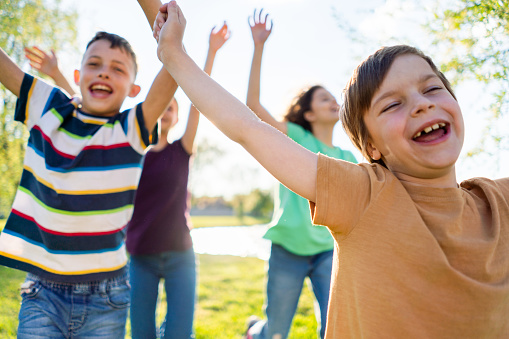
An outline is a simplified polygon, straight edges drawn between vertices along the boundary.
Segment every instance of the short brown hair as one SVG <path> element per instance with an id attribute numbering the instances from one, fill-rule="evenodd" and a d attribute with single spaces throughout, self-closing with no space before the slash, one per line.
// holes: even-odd
<path id="1" fill-rule="evenodd" d="M 86 47 L 86 51 L 94 42 L 101 40 L 106 40 L 110 42 L 110 48 L 118 48 L 122 51 L 126 53 L 132 58 L 134 66 L 135 76 L 136 76 L 138 69 L 136 55 L 133 49 L 128 41 L 124 38 L 120 36 L 115 34 L 102 31 L 99 31 L 88 43 Z"/>
<path id="2" fill-rule="evenodd" d="M 412 54 L 423 58 L 429 65 L 434 73 L 438 76 L 452 96 L 456 98 L 449 82 L 443 74 L 438 69 L 430 57 L 427 56 L 417 48 L 405 45 L 397 45 L 389 47 L 383 47 L 370 56 L 365 60 L 355 69 L 353 74 L 346 86 L 343 92 L 344 100 L 340 113 L 340 117 L 344 128 L 353 143 L 370 163 L 378 163 L 386 167 L 382 159 L 378 160 L 372 159 L 368 151 L 368 147 L 369 133 L 363 119 L 365 114 L 370 108 L 372 99 L 384 80 L 387 73 L 395 59 L 399 56 L 407 54 Z"/>

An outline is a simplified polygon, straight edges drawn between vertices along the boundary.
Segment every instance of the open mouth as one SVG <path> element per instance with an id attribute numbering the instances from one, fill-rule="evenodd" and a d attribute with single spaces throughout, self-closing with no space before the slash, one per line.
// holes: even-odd
<path id="1" fill-rule="evenodd" d="M 111 87 L 105 85 L 99 84 L 95 84 L 91 86 L 90 85 L 90 90 L 93 94 L 97 94 L 104 95 L 110 94 L 113 92 Z"/>
<path id="2" fill-rule="evenodd" d="M 412 139 L 418 142 L 430 142 L 439 139 L 445 135 L 449 132 L 449 124 L 441 122 L 442 123 L 437 123 L 432 125 L 425 128 L 421 131 L 415 134 Z"/>

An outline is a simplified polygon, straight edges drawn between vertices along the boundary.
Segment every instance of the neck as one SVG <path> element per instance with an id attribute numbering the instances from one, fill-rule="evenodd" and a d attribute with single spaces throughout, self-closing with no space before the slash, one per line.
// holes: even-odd
<path id="1" fill-rule="evenodd" d="M 396 177 L 401 181 L 402 181 L 417 185 L 438 188 L 457 188 L 458 186 L 455 169 L 454 165 L 450 170 L 445 171 L 444 173 L 440 173 L 434 176 L 424 177 L 418 177 L 398 172 L 393 172 Z"/>
<path id="2" fill-rule="evenodd" d="M 165 131 L 161 131 L 157 144 L 153 145 L 152 150 L 157 151 L 164 149 L 168 144 L 168 131 L 164 132 Z"/>
<path id="3" fill-rule="evenodd" d="M 316 124 L 311 125 L 312 132 L 315 137 L 319 140 L 325 144 L 330 147 L 333 147 L 332 141 L 333 137 L 333 133 L 334 125 L 328 124 L 327 125 L 314 123 Z"/>

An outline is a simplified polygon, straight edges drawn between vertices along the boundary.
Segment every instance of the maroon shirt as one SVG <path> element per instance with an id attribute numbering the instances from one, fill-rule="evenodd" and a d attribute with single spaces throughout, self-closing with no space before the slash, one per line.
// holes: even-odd
<path id="1" fill-rule="evenodd" d="M 190 156 L 182 147 L 181 140 L 177 140 L 160 151 L 149 151 L 145 156 L 143 168 L 138 189 L 135 196 L 133 216 L 127 227 L 127 233 L 126 246 L 129 253 L 136 255 L 148 255 L 171 251 L 183 251 L 192 247 L 192 242 L 188 220 L 188 183 Z"/>

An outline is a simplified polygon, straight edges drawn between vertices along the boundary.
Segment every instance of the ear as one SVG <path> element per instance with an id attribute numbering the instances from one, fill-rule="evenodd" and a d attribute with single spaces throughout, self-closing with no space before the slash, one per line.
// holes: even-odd
<path id="1" fill-rule="evenodd" d="M 75 84 L 79 86 L 80 78 L 80 71 L 76 69 L 75 71 L 74 69 L 74 80 Z"/>
<path id="2" fill-rule="evenodd" d="M 142 88 L 138 85 L 133 84 L 129 92 L 128 96 L 132 98 L 136 97 L 139 93 L 141 89 Z"/>
<path id="3" fill-rule="evenodd" d="M 380 160 L 382 155 L 378 149 L 375 147 L 371 141 L 367 143 L 367 149 L 368 153 L 373 160 Z"/>
<path id="4" fill-rule="evenodd" d="M 305 120 L 309 121 L 307 122 L 311 122 L 315 121 L 316 117 L 314 113 L 311 111 L 306 111 L 303 115 Z"/>

